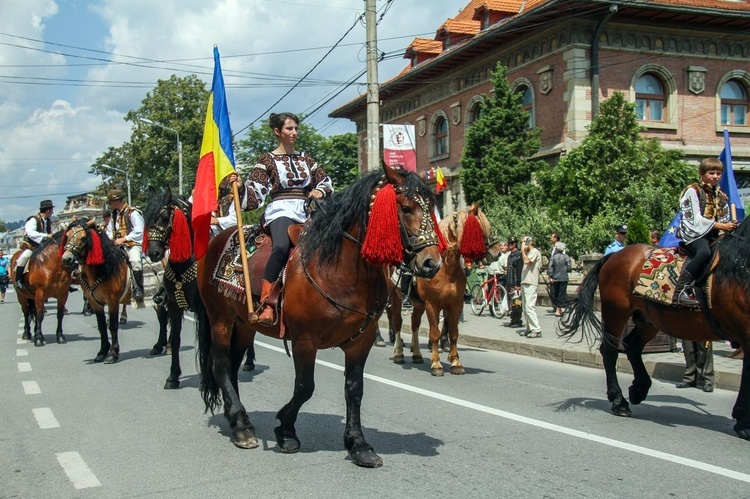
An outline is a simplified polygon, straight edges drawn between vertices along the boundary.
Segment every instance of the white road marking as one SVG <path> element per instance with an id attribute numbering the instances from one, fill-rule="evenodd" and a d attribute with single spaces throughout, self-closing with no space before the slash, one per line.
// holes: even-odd
<path id="1" fill-rule="evenodd" d="M 28 350 L 24 349 L 17 349 L 16 352 L 16 356 L 19 357 L 24 356 L 28 356 Z"/>
<path id="2" fill-rule="evenodd" d="M 41 389 L 36 381 L 22 381 L 22 385 L 25 393 L 27 395 L 41 394 Z"/>
<path id="3" fill-rule="evenodd" d="M 54 416 L 50 408 L 37 408 L 32 410 L 37 422 L 41 429 L 45 429 L 56 428 L 60 427 L 59 423 Z"/>
<path id="4" fill-rule="evenodd" d="M 21 338 L 17 338 L 17 344 L 19 345 L 24 344 L 28 344 L 28 340 L 25 340 Z"/>
<path id="5" fill-rule="evenodd" d="M 31 364 L 28 362 L 18 362 L 17 366 L 18 368 L 18 372 L 31 372 L 32 370 Z"/>
<path id="6" fill-rule="evenodd" d="M 628 443 L 569 428 L 471 402 L 416 387 L 370 374 L 364 374 L 365 378 L 390 386 L 445 402 L 521 423 L 624 450 L 701 470 L 745 482 L 750 484 L 750 475 L 702 462 Z M 256 339 L 255 344 L 286 355 L 285 349 L 261 342 Z M 339 365 L 320 360 L 315 361 L 319 365 L 343 372 L 344 368 Z"/>
<path id="7" fill-rule="evenodd" d="M 82 458 L 78 452 L 62 452 L 55 454 L 60 464 L 71 482 L 76 489 L 81 489 L 101 486 L 101 484 Z"/>

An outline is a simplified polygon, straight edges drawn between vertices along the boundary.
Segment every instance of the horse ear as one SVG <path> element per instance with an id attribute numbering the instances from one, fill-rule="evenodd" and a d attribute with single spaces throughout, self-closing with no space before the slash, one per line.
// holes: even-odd
<path id="1" fill-rule="evenodd" d="M 469 211 L 470 211 L 471 214 L 475 216 L 478 216 L 479 208 L 479 203 L 474 203 Z"/>
<path id="2" fill-rule="evenodd" d="M 405 178 L 384 162 L 383 163 L 383 169 L 387 179 L 390 184 L 398 186 L 405 183 Z"/>

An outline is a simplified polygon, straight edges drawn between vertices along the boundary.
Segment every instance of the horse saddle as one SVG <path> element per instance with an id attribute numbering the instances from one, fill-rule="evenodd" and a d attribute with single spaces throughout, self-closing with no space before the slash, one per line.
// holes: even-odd
<path id="1" fill-rule="evenodd" d="M 675 292 L 675 288 L 683 267 L 689 260 L 685 247 L 680 248 L 655 248 L 648 256 L 642 267 L 637 284 L 632 293 L 645 298 L 666 305 L 689 308 L 699 308 L 695 306 L 686 307 L 678 303 L 678 296 Z M 696 279 L 696 286 L 703 286 L 710 306 L 710 286 L 713 276 L 713 272 L 718 262 L 718 254 L 715 246 L 712 246 L 712 255 L 709 263 Z"/>

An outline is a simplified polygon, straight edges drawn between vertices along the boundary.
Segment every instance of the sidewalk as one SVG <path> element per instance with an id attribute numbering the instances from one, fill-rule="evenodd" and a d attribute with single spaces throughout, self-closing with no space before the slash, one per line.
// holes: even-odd
<path id="1" fill-rule="evenodd" d="M 556 329 L 557 319 L 552 313 L 548 313 L 549 306 L 538 306 L 537 311 L 543 334 L 541 338 L 527 338 L 516 333 L 521 329 L 507 327 L 509 318 L 496 319 L 485 309 L 481 316 L 474 315 L 469 305 L 464 305 L 464 322 L 459 324 L 459 352 L 462 345 L 500 351 L 588 367 L 603 369 L 602 358 L 598 350 L 598 343 L 590 349 L 586 342 L 579 333 L 570 341 L 566 342 L 557 336 Z M 722 341 L 717 341 L 713 343 L 714 353 L 715 387 L 723 389 L 738 391 L 742 366 L 741 358 L 733 359 L 728 356 L 734 351 L 729 345 Z M 682 351 L 661 353 L 643 353 L 644 362 L 651 376 L 662 381 L 677 382 L 681 381 L 685 365 L 685 360 Z M 410 315 L 403 315 L 402 337 L 405 343 L 405 356 L 409 356 L 408 346 L 411 336 Z M 631 365 L 622 351 L 618 358 L 618 372 L 632 373 Z M 427 319 L 423 316 L 420 331 L 420 346 L 427 344 Z M 380 320 L 381 335 L 388 341 L 388 322 L 385 313 Z M 623 385 L 623 391 L 627 389 L 629 383 Z M 678 348 L 682 345 L 678 339 L 677 344 Z"/>

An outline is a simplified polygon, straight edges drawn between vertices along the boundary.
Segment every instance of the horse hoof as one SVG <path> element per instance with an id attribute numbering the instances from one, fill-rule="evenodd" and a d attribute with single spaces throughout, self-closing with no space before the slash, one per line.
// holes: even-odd
<path id="1" fill-rule="evenodd" d="M 412 361 L 414 364 L 423 364 L 424 362 L 424 361 L 423 357 L 414 357 L 413 356 Z"/>
<path id="2" fill-rule="evenodd" d="M 164 389 L 170 390 L 171 389 L 179 389 L 180 384 L 179 381 L 173 381 L 167 380 L 164 386 Z"/>
<path id="3" fill-rule="evenodd" d="M 253 364 L 243 364 L 242 367 L 242 371 L 254 371 L 255 369 L 255 365 Z"/>
<path id="4" fill-rule="evenodd" d="M 280 427 L 276 427 L 274 430 L 279 448 L 282 453 L 295 453 L 299 451 L 301 445 L 299 439 L 294 435 L 288 437 L 284 435 Z"/>
<path id="5" fill-rule="evenodd" d="M 430 370 L 432 376 L 440 377 L 444 376 L 444 370 L 441 368 L 431 368 L 431 372 Z"/>
<path id="6" fill-rule="evenodd" d="M 750 440 L 750 429 L 748 428 L 744 428 L 746 429 L 735 430 L 737 434 L 738 437 L 745 440 Z"/>
<path id="7" fill-rule="evenodd" d="M 405 363 L 405 359 L 403 355 L 399 356 L 394 356 L 393 360 L 395 364 L 403 364 Z"/>
<path id="8" fill-rule="evenodd" d="M 120 325 L 125 325 L 127 322 L 127 318 L 123 317 L 120 317 L 119 322 Z"/>
<path id="9" fill-rule="evenodd" d="M 627 407 L 618 407 L 616 408 L 612 408 L 612 412 L 615 416 L 622 417 L 629 417 L 632 415 L 632 411 Z"/>
<path id="10" fill-rule="evenodd" d="M 385 347 L 386 345 L 385 341 L 381 339 L 378 339 L 375 344 L 376 347 Z"/>
<path id="11" fill-rule="evenodd" d="M 450 373 L 454 375 L 464 375 L 465 373 L 465 369 L 461 366 L 451 366 L 450 369 Z"/>
<path id="12" fill-rule="evenodd" d="M 102 354 L 100 354 L 95 357 L 94 362 L 100 363 L 104 361 L 106 359 L 106 355 Z"/>
<path id="13" fill-rule="evenodd" d="M 32 338 L 30 333 L 26 332 L 25 331 L 22 335 L 22 340 L 29 340 L 29 342 Z"/>
<path id="14" fill-rule="evenodd" d="M 255 448 L 259 446 L 259 441 L 252 429 L 245 429 L 234 432 L 234 436 L 233 441 L 234 445 L 240 448 L 246 449 L 250 449 Z"/>
<path id="15" fill-rule="evenodd" d="M 113 364 L 117 362 L 119 360 L 119 356 L 112 356 L 108 357 L 104 360 L 104 364 Z"/>
<path id="16" fill-rule="evenodd" d="M 58 335 L 56 340 L 58 344 L 66 344 L 67 342 L 67 341 L 64 335 L 60 334 L 61 335 Z"/>
<path id="17" fill-rule="evenodd" d="M 172 350 L 171 346 L 167 346 L 165 349 L 165 355 L 170 355 L 172 354 Z"/>
<path id="18" fill-rule="evenodd" d="M 372 468 L 378 468 L 383 466 L 383 461 L 381 457 L 377 455 L 373 450 L 363 451 L 364 452 L 351 453 L 350 455 L 356 465 L 361 467 Z"/>
<path id="19" fill-rule="evenodd" d="M 160 355 L 164 351 L 163 347 L 160 347 L 154 346 L 148 354 L 153 356 L 156 355 Z"/>
<path id="20" fill-rule="evenodd" d="M 37 347 L 41 347 L 45 346 L 45 342 L 43 338 L 35 338 L 34 341 L 34 346 Z"/>

